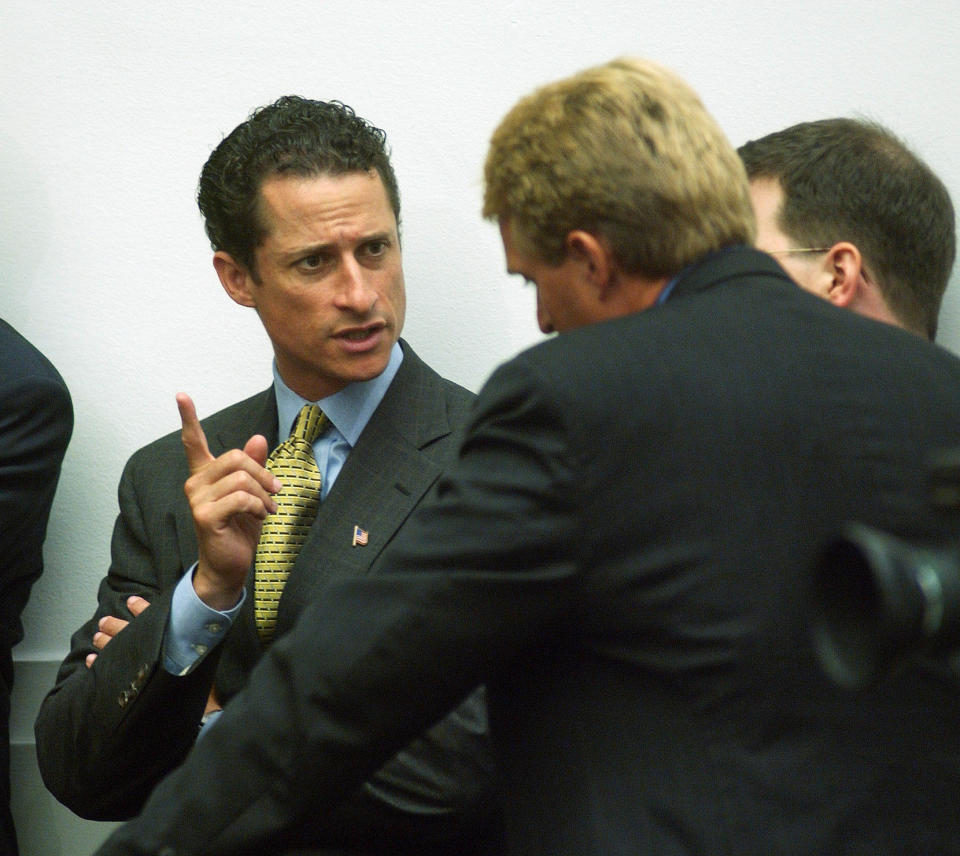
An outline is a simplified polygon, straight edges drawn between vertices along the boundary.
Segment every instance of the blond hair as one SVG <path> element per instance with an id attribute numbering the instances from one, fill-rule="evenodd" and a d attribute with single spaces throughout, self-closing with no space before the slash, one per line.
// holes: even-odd
<path id="1" fill-rule="evenodd" d="M 517 103 L 494 131 L 485 165 L 484 217 L 510 222 L 515 239 L 546 262 L 559 263 L 564 257 L 564 239 L 571 230 L 582 229 L 603 235 L 610 243 L 615 259 L 627 272 L 656 277 L 672 275 L 710 251 L 734 244 L 752 244 L 755 233 L 755 221 L 742 162 L 694 91 L 674 73 L 650 61 L 622 58 L 581 72 L 569 78 L 543 86 Z"/>

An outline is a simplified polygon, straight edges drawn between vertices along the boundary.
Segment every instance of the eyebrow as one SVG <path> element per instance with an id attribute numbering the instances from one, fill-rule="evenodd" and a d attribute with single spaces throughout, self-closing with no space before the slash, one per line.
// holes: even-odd
<path id="1" fill-rule="evenodd" d="M 338 244 L 332 242 L 317 244 L 308 244 L 285 251 L 278 251 L 278 257 L 282 260 L 293 260 L 316 254 L 328 253 L 334 250 Z M 376 241 L 393 242 L 393 237 L 391 231 L 381 231 L 362 236 L 355 244 L 359 246 Z"/>

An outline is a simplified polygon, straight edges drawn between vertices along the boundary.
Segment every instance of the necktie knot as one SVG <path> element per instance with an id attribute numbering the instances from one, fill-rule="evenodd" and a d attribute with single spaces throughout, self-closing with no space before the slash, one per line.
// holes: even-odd
<path id="1" fill-rule="evenodd" d="M 317 404 L 302 406 L 290 437 L 301 439 L 311 446 L 326 427 L 329 421 Z"/>
<path id="2" fill-rule="evenodd" d="M 312 444 L 331 424 L 327 416 L 315 405 L 304 405 L 299 412 L 290 436 L 278 445 L 269 456 L 268 467 L 283 481 L 285 476 L 290 477 L 289 469 L 292 465 L 297 471 L 305 468 L 319 477 L 313 455 Z"/>

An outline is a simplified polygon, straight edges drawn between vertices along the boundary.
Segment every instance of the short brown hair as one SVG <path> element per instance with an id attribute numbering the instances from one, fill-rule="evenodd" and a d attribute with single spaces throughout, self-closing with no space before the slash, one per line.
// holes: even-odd
<path id="1" fill-rule="evenodd" d="M 510 221 L 515 237 L 548 263 L 559 263 L 564 257 L 564 239 L 571 230 L 584 229 L 602 235 L 610 242 L 615 259 L 627 271 L 652 277 L 671 276 L 707 253 L 729 245 L 753 243 L 755 224 L 744 168 L 731 145 L 691 88 L 675 74 L 656 64 L 640 59 L 619 59 L 542 87 L 516 104 L 493 133 L 485 166 L 484 217 Z"/>
<path id="2" fill-rule="evenodd" d="M 866 119 L 834 118 L 798 124 L 744 144 L 738 149 L 750 179 L 777 179 L 784 194 L 777 225 L 785 235 L 802 247 L 829 246 L 847 240 L 858 248 L 890 310 L 903 325 L 931 339 L 935 336 L 940 304 L 952 270 L 956 247 L 954 211 L 947 189 L 927 165 L 887 128 Z"/>

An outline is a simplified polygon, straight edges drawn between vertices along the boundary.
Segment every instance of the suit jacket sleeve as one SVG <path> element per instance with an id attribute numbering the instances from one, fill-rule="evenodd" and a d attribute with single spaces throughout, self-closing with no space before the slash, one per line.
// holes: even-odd
<path id="1" fill-rule="evenodd" d="M 499 370 L 482 394 L 458 465 L 442 482 L 438 501 L 422 508 L 398 538 L 384 563 L 399 571 L 333 583 L 257 666 L 246 687 L 181 767 L 157 788 L 139 818 L 115 832 L 99 854 L 228 854 L 252 848 L 268 853 L 301 818 L 326 812 L 398 748 L 451 708 L 468 690 L 510 659 L 527 657 L 558 629 L 562 618 L 581 595 L 578 569 L 583 560 L 575 486 L 584 469 L 583 456 L 568 444 L 570 406 L 553 400 L 517 361 Z"/>
<path id="2" fill-rule="evenodd" d="M 24 360 L 18 368 L 24 373 L 5 371 L 0 383 L 0 555 L 0 649 L 9 659 L 9 651 L 23 636 L 20 613 L 26 603 L 32 584 L 40 574 L 43 566 L 42 551 L 49 515 L 63 459 L 72 431 L 73 419 L 71 401 L 67 389 L 55 371 L 43 361 L 41 371 L 23 370 Z M 19 353 L 10 345 L 13 356 Z"/>
<path id="3" fill-rule="evenodd" d="M 39 767 L 46 785 L 59 800 L 81 816 L 93 819 L 119 819 L 135 814 L 158 779 L 180 762 L 194 742 L 216 662 L 216 655 L 209 656 L 186 678 L 171 676 L 161 666 L 161 647 L 169 610 L 172 583 L 184 572 L 179 552 L 168 547 L 178 539 L 173 514 L 162 512 L 170 493 L 156 480 L 165 465 L 145 467 L 146 456 L 137 453 L 126 466 L 119 487 L 120 514 L 116 522 L 112 542 L 113 559 L 109 575 L 100 584 L 96 614 L 72 635 L 70 652 L 59 670 L 55 685 L 42 704 L 35 726 Z M 135 594 L 150 600 L 151 606 L 99 653 L 92 669 L 85 666 L 85 656 L 96 651 L 91 642 L 99 619 L 106 614 L 132 620 L 125 599 Z M 195 555 L 195 545 L 187 543 L 183 551 Z M 181 467 L 170 463 L 179 481 Z"/>

